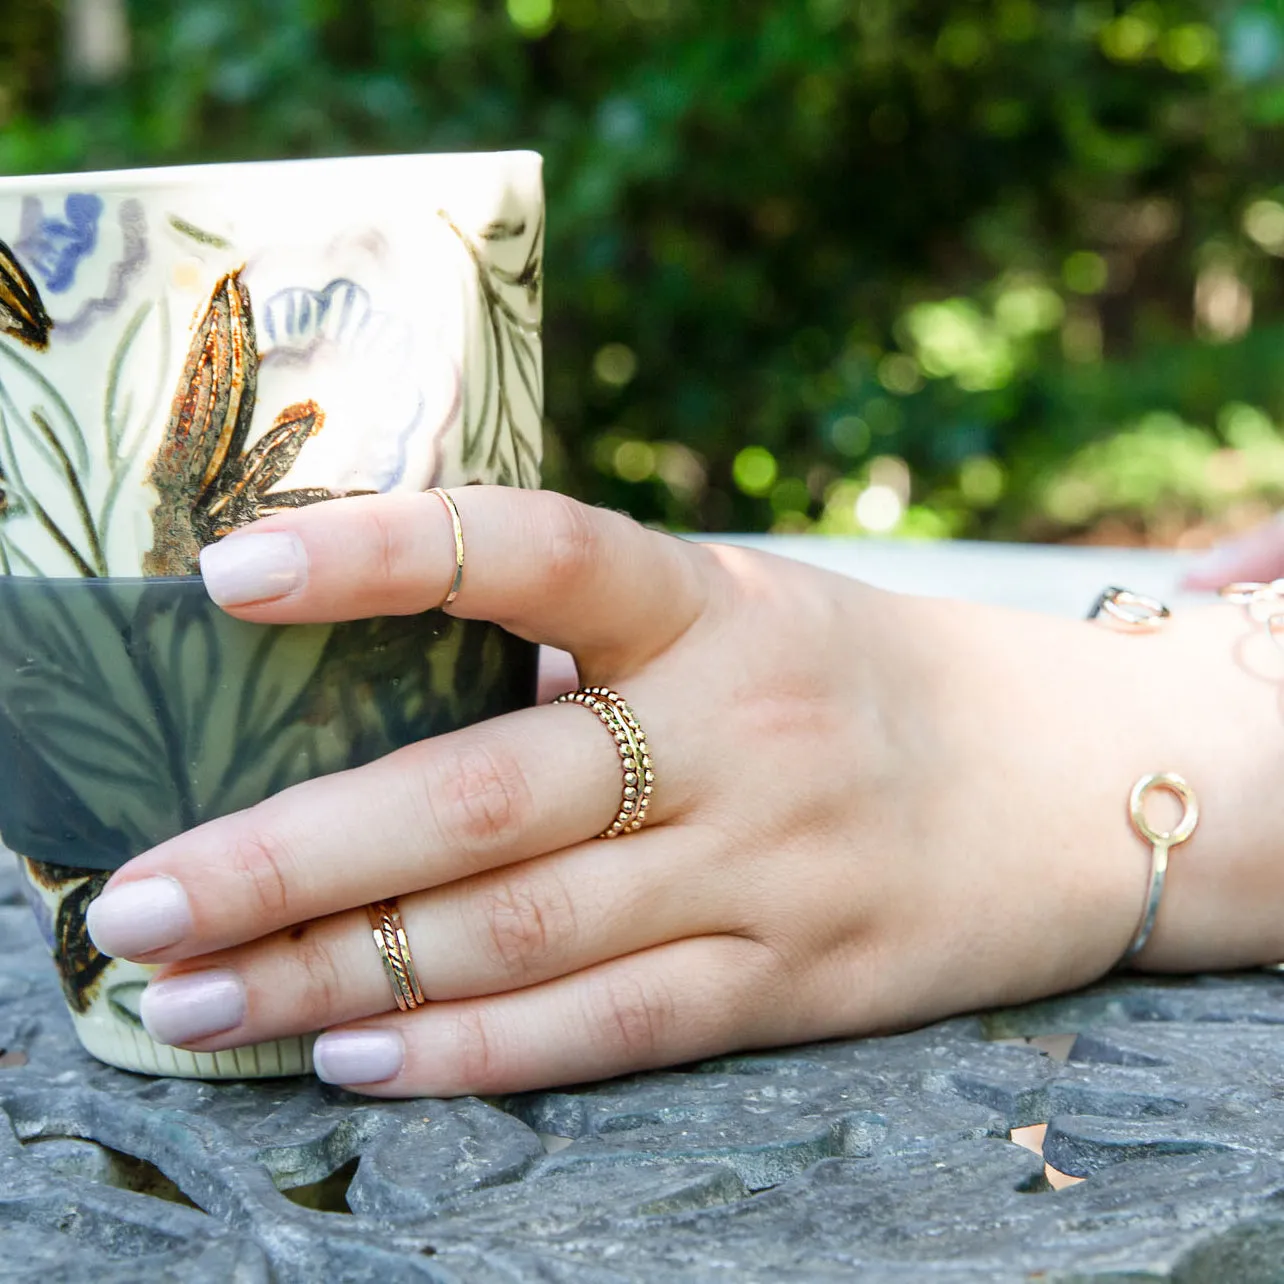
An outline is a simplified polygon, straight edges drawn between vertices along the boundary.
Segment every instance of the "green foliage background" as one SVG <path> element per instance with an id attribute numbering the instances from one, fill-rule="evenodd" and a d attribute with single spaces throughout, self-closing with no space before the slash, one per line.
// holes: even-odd
<path id="1" fill-rule="evenodd" d="M 999 0 L 127 0 L 130 58 L 121 72 L 79 69 L 68 53 L 68 23 L 90 0 L 6 0 L 0 40 L 0 172 L 22 173 L 170 162 L 408 150 L 533 147 L 546 154 L 549 207 L 547 349 L 549 484 L 680 527 L 1199 542 L 1252 521 L 1284 499 L 1284 138 L 1284 2 Z"/>

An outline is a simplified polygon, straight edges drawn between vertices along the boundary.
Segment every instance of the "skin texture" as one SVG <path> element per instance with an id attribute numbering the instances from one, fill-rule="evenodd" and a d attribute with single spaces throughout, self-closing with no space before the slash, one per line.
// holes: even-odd
<path id="1" fill-rule="evenodd" d="M 1224 604 L 1184 614 L 1153 635 L 1123 635 L 1097 625 L 890 593 L 766 554 L 683 542 L 552 494 L 474 487 L 454 491 L 468 540 L 465 580 L 451 613 L 486 619 L 573 655 L 582 681 L 621 689 L 649 733 L 658 779 L 649 825 L 612 843 L 593 840 L 618 806 L 621 776 L 611 740 L 591 713 L 571 706 L 539 707 L 414 746 L 368 767 L 301 786 L 144 853 L 112 877 L 108 890 L 158 874 L 181 883 L 191 908 L 192 928 L 177 945 L 132 957 L 165 965 L 158 979 L 228 969 L 244 984 L 247 1016 L 238 1027 L 186 1045 L 204 1051 L 315 1029 L 397 1030 L 406 1050 L 399 1074 L 354 1089 L 378 1096 L 496 1093 L 591 1079 L 738 1049 L 909 1027 L 952 1013 L 1064 991 L 1105 974 L 1122 955 L 1142 911 L 1150 854 L 1127 823 L 1129 787 L 1149 771 L 1179 770 L 1198 791 L 1204 815 L 1195 838 L 1175 852 L 1157 928 L 1138 965 L 1163 971 L 1242 966 L 1284 957 L 1283 878 L 1275 840 L 1284 821 L 1284 657 L 1239 610 Z M 292 531 L 307 549 L 307 584 L 277 599 L 231 609 L 249 621 L 303 622 L 425 610 L 443 599 L 454 565 L 449 518 L 433 496 L 358 498 L 272 517 L 228 538 Z M 398 1014 L 360 906 L 397 895 L 429 1005 Z"/>

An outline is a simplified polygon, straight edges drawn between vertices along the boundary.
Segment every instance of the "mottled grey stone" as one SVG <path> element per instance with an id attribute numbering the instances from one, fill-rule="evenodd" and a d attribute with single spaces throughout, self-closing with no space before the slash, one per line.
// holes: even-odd
<path id="1" fill-rule="evenodd" d="M 370 1102 L 305 1080 L 215 1084 L 142 1078 L 94 1063 L 76 1045 L 56 981 L 9 865 L 0 860 L 0 1280 L 225 1282 L 402 1279 L 437 1284 L 650 1284 L 654 1281 L 1002 1280 L 1120 1281 L 1284 1281 L 1284 979 L 1255 975 L 1167 981 L 1122 977 L 1075 995 L 892 1037 L 722 1058 L 678 1070 L 497 1101 Z M 1011 1128 L 1048 1121 L 1045 1155 L 1059 1169 L 1088 1179 L 1059 1193 L 1048 1188 L 1039 1157 L 1007 1140 Z M 1077 1035 L 1066 1063 L 1043 1055 L 1022 1036 Z"/>

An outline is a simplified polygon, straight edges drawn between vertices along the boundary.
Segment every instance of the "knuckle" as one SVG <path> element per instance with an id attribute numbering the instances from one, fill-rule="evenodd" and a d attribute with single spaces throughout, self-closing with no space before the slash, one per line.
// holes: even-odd
<path id="1" fill-rule="evenodd" d="M 237 836 L 231 848 L 230 863 L 236 885 L 249 901 L 251 913 L 269 922 L 289 921 L 292 899 L 288 874 L 292 862 L 288 850 L 280 839 L 267 830 L 250 829 Z"/>
<path id="2" fill-rule="evenodd" d="M 507 978 L 524 983 L 543 976 L 548 961 L 561 952 L 575 931 L 575 913 L 572 901 L 560 883 L 554 883 L 552 891 L 542 886 L 538 888 L 519 876 L 494 880 L 481 896 L 481 920 L 489 950 Z"/>
<path id="3" fill-rule="evenodd" d="M 444 837 L 453 844 L 461 841 L 472 847 L 491 847 L 518 833 L 532 814 L 533 802 L 524 771 L 512 750 L 493 738 L 490 742 L 473 738 L 470 743 L 458 750 L 452 762 L 444 769 L 436 786 L 437 801 L 433 809 Z"/>
<path id="4" fill-rule="evenodd" d="M 343 982 L 333 954 L 318 933 L 312 932 L 293 938 L 290 949 L 297 984 L 291 989 L 291 1012 L 302 1029 L 314 1030 L 326 1028 L 342 1009 Z"/>
<path id="5" fill-rule="evenodd" d="M 597 528 L 591 510 L 571 499 L 555 492 L 544 492 L 547 504 L 545 574 L 548 588 L 557 588 L 584 578 L 591 573 L 597 561 Z"/>
<path id="6" fill-rule="evenodd" d="M 453 1039 L 458 1086 L 461 1092 L 474 1093 L 502 1090 L 506 1087 L 505 1069 L 500 1059 L 499 1046 L 486 1011 L 478 1006 L 464 1004 L 457 1007 L 453 1014 Z"/>
<path id="7" fill-rule="evenodd" d="M 665 1046 L 675 1019 L 675 1006 L 669 992 L 654 980 L 648 983 L 632 975 L 620 975 L 604 979 L 594 998 L 598 1009 L 592 1027 L 602 1031 L 625 1061 L 636 1064 L 650 1063 Z"/>

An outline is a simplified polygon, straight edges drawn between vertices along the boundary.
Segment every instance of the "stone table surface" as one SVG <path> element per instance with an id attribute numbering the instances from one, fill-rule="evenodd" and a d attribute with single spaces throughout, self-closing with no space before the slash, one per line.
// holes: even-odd
<path id="1" fill-rule="evenodd" d="M 76 1046 L 50 966 L 8 863 L 0 863 L 0 1279 L 109 1283 L 355 1280 L 461 1283 L 839 1280 L 1284 1281 L 1284 980 L 1263 973 L 1161 981 L 1124 977 L 1042 1004 L 948 1021 L 911 1034 L 732 1056 L 664 1073 L 499 1100 L 372 1102 L 305 1080 L 221 1084 L 149 1079 L 97 1065 Z M 1080 614 L 1106 581 L 1169 595 L 1179 563 L 1169 555 L 963 547 L 905 548 L 787 540 L 773 546 L 887 584 Z M 1044 1158 L 1009 1139 L 1012 1130 L 1045 1123 Z M 1087 1179 L 1060 1190 L 1049 1185 L 1043 1158 L 1057 1171 Z"/>

